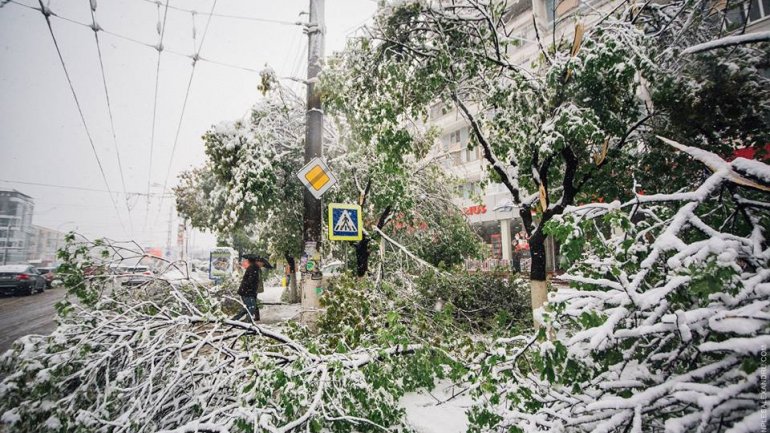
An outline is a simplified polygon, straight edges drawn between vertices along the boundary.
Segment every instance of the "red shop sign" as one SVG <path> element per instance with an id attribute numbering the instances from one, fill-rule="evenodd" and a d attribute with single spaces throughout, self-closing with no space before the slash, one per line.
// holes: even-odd
<path id="1" fill-rule="evenodd" d="M 484 214 L 488 211 L 486 205 L 474 205 L 476 206 L 471 206 L 464 209 L 463 211 L 465 215 L 479 215 Z"/>

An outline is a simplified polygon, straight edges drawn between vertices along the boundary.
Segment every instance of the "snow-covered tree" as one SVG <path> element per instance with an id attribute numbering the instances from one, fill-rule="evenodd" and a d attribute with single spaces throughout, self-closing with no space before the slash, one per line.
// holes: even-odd
<path id="1" fill-rule="evenodd" d="M 770 221 L 770 165 L 740 157 L 729 163 L 713 153 L 661 139 L 706 167 L 712 172 L 694 191 L 639 195 L 626 202 L 599 203 L 567 208 L 554 230 L 577 260 L 566 276 L 572 287 L 553 293 L 543 314 L 555 338 L 549 342 L 545 328 L 538 337 L 499 341 L 491 351 L 499 356 L 486 359 L 478 384 L 488 398 L 471 412 L 477 428 L 509 432 L 619 432 L 758 432 L 767 425 L 763 392 L 767 385 L 767 352 L 770 345 L 770 243 L 766 237 Z"/>
<path id="2" fill-rule="evenodd" d="M 190 220 L 193 226 L 214 231 L 228 244 L 241 249 L 250 247 L 262 249 L 285 259 L 293 271 L 295 259 L 301 251 L 302 228 L 302 187 L 294 175 L 301 168 L 305 117 L 302 101 L 294 94 L 277 83 L 273 72 L 268 69 L 262 73 L 262 85 L 265 97 L 253 106 L 246 118 L 235 121 L 224 121 L 210 129 L 203 137 L 207 159 L 206 165 L 181 173 L 179 185 L 175 189 L 178 213 Z M 291 277 L 289 300 L 297 300 L 296 281 Z"/>
<path id="3" fill-rule="evenodd" d="M 248 238 L 291 261 L 301 252 L 302 185 L 295 175 L 304 164 L 303 153 L 305 114 L 303 101 L 278 83 L 269 70 L 263 73 L 263 87 L 266 91 L 265 98 L 253 106 L 249 119 L 219 123 L 204 135 L 208 160 L 205 166 L 183 173 L 176 191 L 178 212 L 191 219 L 193 225 L 214 230 L 229 239 Z M 457 217 L 460 211 L 450 202 L 452 183 L 429 159 L 417 160 L 414 156 L 395 162 L 368 142 L 362 142 L 351 136 L 344 116 L 327 118 L 324 140 L 324 155 L 340 183 L 324 195 L 324 202 L 362 203 L 364 209 L 365 231 L 364 239 L 355 244 L 357 274 L 363 277 L 369 270 L 371 240 L 380 238 L 375 230 L 381 230 L 395 217 L 405 224 L 410 224 L 422 215 Z M 466 226 L 465 234 L 471 234 Z"/>
<path id="4" fill-rule="evenodd" d="M 692 176 L 671 177 L 678 173 L 693 173 L 693 164 L 684 159 L 667 157 L 653 133 L 665 133 L 685 143 L 727 153 L 737 147 L 763 145 L 768 138 L 770 87 L 759 69 L 767 64 L 768 50 L 749 46 L 690 54 L 684 51 L 690 46 L 720 37 L 722 15 L 701 2 L 619 3 L 609 14 L 575 17 L 576 27 L 570 37 L 548 45 L 538 36 L 539 56 L 531 69 L 511 62 L 509 57 L 522 43 L 506 19 L 512 2 L 465 0 L 400 1 L 381 9 L 366 37 L 352 39 L 345 52 L 332 62 L 322 77 L 330 103 L 345 111 L 358 139 L 373 144 L 392 161 L 426 153 L 424 142 L 413 141 L 414 122 L 426 121 L 430 103 L 450 103 L 470 124 L 472 146 L 480 146 L 491 180 L 506 186 L 527 232 L 532 255 L 531 283 L 534 306 L 545 300 L 546 288 L 545 225 L 571 205 L 601 197 L 607 200 L 627 198 L 635 177 L 654 183 L 646 188 L 678 188 L 695 180 Z"/>

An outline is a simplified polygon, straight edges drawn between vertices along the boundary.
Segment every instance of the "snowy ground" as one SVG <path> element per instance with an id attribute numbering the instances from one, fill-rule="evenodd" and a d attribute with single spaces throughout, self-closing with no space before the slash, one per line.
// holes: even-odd
<path id="1" fill-rule="evenodd" d="M 299 304 L 284 304 L 281 300 L 281 295 L 284 289 L 279 286 L 267 286 L 264 293 L 260 293 L 258 296 L 259 301 L 263 303 L 260 309 L 260 323 L 265 324 L 275 323 L 293 319 L 297 319 L 301 308 Z"/>
<path id="2" fill-rule="evenodd" d="M 466 393 L 453 399 L 446 401 L 461 390 L 449 381 L 443 381 L 438 384 L 434 390 L 407 394 L 401 399 L 400 404 L 406 411 L 407 420 L 417 433 L 463 433 L 467 431 L 468 424 L 467 417 L 465 413 L 471 405 L 471 399 Z M 261 324 L 270 324 L 288 320 L 297 319 L 301 308 L 299 304 L 282 304 L 281 295 L 284 289 L 279 286 L 270 286 L 265 288 L 265 292 L 258 295 L 259 300 L 264 304 L 260 310 Z"/>
<path id="3" fill-rule="evenodd" d="M 401 399 L 400 404 L 406 411 L 407 420 L 417 433 L 463 433 L 467 431 L 468 421 L 465 413 L 471 405 L 471 399 L 467 393 L 446 401 L 462 390 L 455 386 L 449 381 L 441 381 L 431 392 L 408 393 Z"/>
<path id="4" fill-rule="evenodd" d="M 448 401 L 452 396 L 462 390 L 448 381 L 443 381 L 438 384 L 434 390 L 407 394 L 401 399 L 400 404 L 406 411 L 407 420 L 417 433 L 463 433 L 467 431 L 468 424 L 467 417 L 465 413 L 471 405 L 471 399 L 466 393 Z M 301 308 L 299 304 L 281 304 L 281 295 L 284 289 L 279 286 L 265 287 L 265 292 L 258 295 L 259 300 L 264 304 L 260 310 L 261 324 L 275 323 L 288 320 L 297 319 Z"/>

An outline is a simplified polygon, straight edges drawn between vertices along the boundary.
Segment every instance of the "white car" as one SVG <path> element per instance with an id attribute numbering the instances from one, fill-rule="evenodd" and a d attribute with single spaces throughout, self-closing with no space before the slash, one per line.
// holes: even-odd
<path id="1" fill-rule="evenodd" d="M 337 260 L 334 260 L 322 265 L 321 270 L 322 274 L 326 277 L 334 277 L 339 276 L 342 272 L 344 268 L 345 264 L 341 261 Z"/>
<path id="2" fill-rule="evenodd" d="M 153 275 L 148 266 L 138 265 L 136 266 L 118 266 L 117 272 L 121 281 L 121 285 L 126 286 L 140 286 L 149 283 L 154 279 Z"/>

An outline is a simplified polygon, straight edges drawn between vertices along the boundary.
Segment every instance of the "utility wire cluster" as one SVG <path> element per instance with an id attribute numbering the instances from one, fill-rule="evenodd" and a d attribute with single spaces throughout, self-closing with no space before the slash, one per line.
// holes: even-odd
<path id="1" fill-rule="evenodd" d="M 101 161 L 96 150 L 93 137 L 87 123 L 79 100 L 70 77 L 69 72 L 61 52 L 59 45 L 52 27 L 50 18 L 51 14 L 50 10 L 43 4 L 42 0 L 39 0 L 40 10 L 44 17 L 55 47 L 67 81 L 72 94 L 81 120 L 92 150 L 102 178 L 105 185 L 110 194 L 110 198 L 115 209 L 116 215 L 124 233 L 126 229 L 119 212 L 116 201 L 113 196 Z"/>
<path id="2" fill-rule="evenodd" d="M 207 20 L 201 40 L 193 57 L 192 66 L 186 89 L 185 95 L 179 120 L 177 127 L 165 178 L 162 191 L 166 190 L 179 138 L 183 120 L 189 97 L 190 91 L 196 68 L 198 58 L 206 38 L 213 13 L 218 0 L 214 0 Z M 160 202 L 158 208 L 158 213 L 156 217 L 156 223 L 160 216 L 163 202 L 163 196 L 161 196 Z M 195 45 L 195 38 L 196 34 L 193 20 L 193 45 Z M 166 0 L 166 4 L 168 8 L 168 0 Z"/>
<path id="3" fill-rule="evenodd" d="M 127 210 L 131 233 L 134 232 L 131 199 L 142 195 L 146 200 L 146 209 L 143 230 L 147 228 L 151 197 L 158 197 L 158 212 L 156 222 L 161 213 L 164 198 L 169 194 L 165 192 L 168 184 L 196 69 L 197 62 L 204 62 L 220 66 L 252 73 L 259 73 L 258 69 L 205 58 L 201 54 L 212 17 L 276 24 L 295 27 L 305 26 L 305 23 L 245 16 L 223 14 L 214 12 L 218 0 L 214 0 L 209 11 L 205 12 L 170 5 L 168 0 L 140 0 L 156 6 L 158 19 L 157 25 L 158 41 L 154 44 L 104 28 L 97 22 L 97 0 L 89 0 L 91 24 L 57 14 L 43 0 L 38 0 L 38 6 L 29 5 L 16 0 L 2 0 L 0 7 L 11 4 L 40 12 L 44 16 L 78 112 L 106 189 L 98 191 L 108 193 L 124 233 L 128 234 L 115 198 L 116 192 L 110 187 L 103 163 L 97 152 L 92 132 L 86 119 L 79 99 L 51 23 L 51 18 L 57 19 L 87 28 L 93 31 L 110 125 L 110 129 L 117 160 L 125 206 Z M 147 187 L 145 193 L 131 193 L 127 192 L 123 163 L 120 152 L 119 142 L 115 127 L 114 117 L 102 52 L 101 32 L 124 41 L 150 48 L 157 52 L 157 56 L 151 132 Z M 161 194 L 150 193 L 152 177 L 152 161 L 155 154 L 155 148 L 160 69 L 161 58 L 163 53 L 192 59 L 191 68 L 166 172 Z M 168 10 L 190 14 L 192 26 L 192 52 L 187 54 L 164 47 Z M 196 16 L 206 16 L 206 23 L 199 42 L 196 25 Z M 292 76 L 301 66 L 303 57 L 301 49 L 294 58 Z M 93 188 L 70 188 L 97 191 Z"/>

